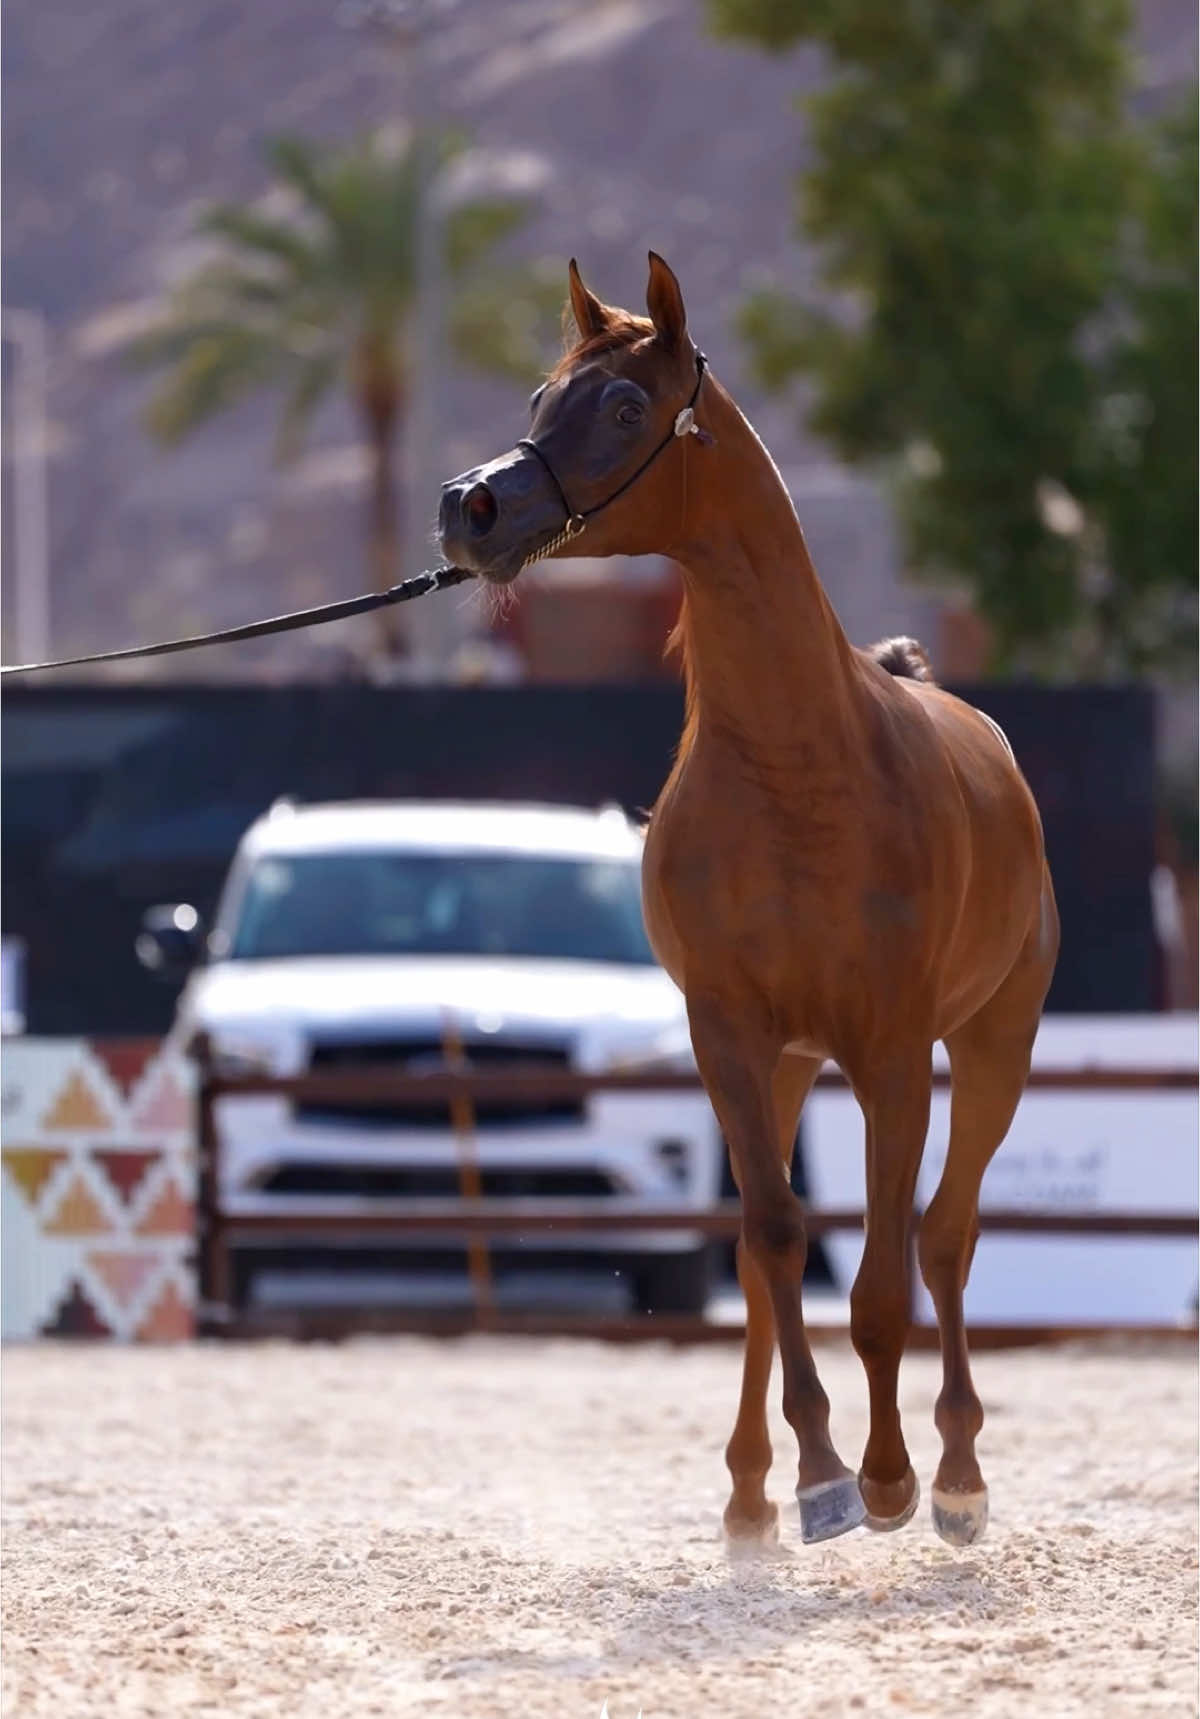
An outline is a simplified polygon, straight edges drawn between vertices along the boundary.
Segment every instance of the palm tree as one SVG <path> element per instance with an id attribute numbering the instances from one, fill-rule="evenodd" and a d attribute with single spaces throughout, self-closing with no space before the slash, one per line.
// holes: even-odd
<path id="1" fill-rule="evenodd" d="M 349 147 L 326 150 L 293 136 L 275 140 L 267 150 L 287 208 L 220 202 L 201 216 L 198 231 L 218 243 L 218 254 L 173 290 L 160 321 L 136 343 L 135 361 L 168 370 L 148 409 L 149 428 L 164 443 L 174 444 L 251 392 L 270 387 L 283 393 L 275 456 L 285 462 L 297 456 L 316 408 L 339 384 L 349 389 L 370 450 L 371 483 L 369 553 L 373 586 L 381 590 L 398 578 L 399 507 L 393 462 L 408 392 L 406 325 L 415 306 L 417 238 L 422 180 L 415 148 L 378 134 Z M 522 199 L 490 197 L 457 204 L 441 222 L 445 274 L 451 290 L 445 319 L 451 350 L 475 366 L 526 380 L 545 365 L 541 332 L 551 306 L 557 311 L 562 291 L 532 268 L 490 268 L 486 283 L 478 275 L 479 264 L 530 215 Z M 402 649 L 393 610 L 379 612 L 385 650 Z M 443 165 L 462 148 L 461 141 L 442 137 L 435 144 Z"/>

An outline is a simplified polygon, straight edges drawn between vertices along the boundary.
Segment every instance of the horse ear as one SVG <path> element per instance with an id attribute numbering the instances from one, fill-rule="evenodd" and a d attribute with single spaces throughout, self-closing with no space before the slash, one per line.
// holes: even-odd
<path id="1" fill-rule="evenodd" d="M 651 250 L 649 254 L 649 278 L 647 290 L 647 308 L 659 339 L 664 346 L 672 351 L 681 347 L 687 335 L 686 313 L 678 280 L 661 256 Z"/>
<path id="2" fill-rule="evenodd" d="M 571 310 L 580 338 L 585 340 L 604 331 L 608 327 L 609 314 L 608 309 L 585 285 L 580 274 L 576 260 L 572 258 L 569 265 L 569 289 Z"/>

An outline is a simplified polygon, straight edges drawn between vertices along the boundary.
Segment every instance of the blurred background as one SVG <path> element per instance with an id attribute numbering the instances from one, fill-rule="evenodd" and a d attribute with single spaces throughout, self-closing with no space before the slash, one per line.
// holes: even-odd
<path id="1" fill-rule="evenodd" d="M 1065 926 L 1051 1017 L 1108 1020 L 1106 1046 L 1136 1041 L 1143 1064 L 1194 1066 L 1197 925 L 1197 431 L 1196 12 L 1189 0 L 973 0 L 971 5 L 811 0 L 197 0 L 187 8 L 14 1 L 3 12 L 3 655 L 6 662 L 93 651 L 222 627 L 388 585 L 436 562 L 432 526 L 440 481 L 513 443 L 532 387 L 559 353 L 567 258 L 609 302 L 642 308 L 647 246 L 662 251 L 682 280 L 692 332 L 777 459 L 829 595 L 854 643 L 908 631 L 926 642 L 938 676 L 1001 721 L 1040 800 Z M 646 559 L 548 563 L 527 572 L 504 614 L 459 591 L 325 630 L 6 686 L 3 710 L 6 1225 L 59 1248 L 17 1324 L 172 1325 L 171 1298 L 135 1264 L 169 1239 L 173 1292 L 186 1326 L 190 1177 L 185 1110 L 151 1103 L 147 1071 L 185 1082 L 175 1010 L 187 969 L 227 954 L 205 937 L 242 834 L 277 801 L 534 801 L 636 812 L 654 802 L 678 736 L 682 693 L 663 645 L 680 603 L 679 569 Z M 145 941 L 148 910 L 190 911 L 182 943 Z M 438 1020 L 450 1005 L 436 972 L 422 1006 Z M 376 1021 L 356 1044 L 414 1044 Z M 129 1268 L 88 1264 L 98 1234 Z M 96 1153 L 165 1157 L 115 1172 Z M 139 1231 L 169 1181 L 162 1230 Z M 1086 1028 L 1075 1028 L 1070 1056 L 1095 1062 Z"/>

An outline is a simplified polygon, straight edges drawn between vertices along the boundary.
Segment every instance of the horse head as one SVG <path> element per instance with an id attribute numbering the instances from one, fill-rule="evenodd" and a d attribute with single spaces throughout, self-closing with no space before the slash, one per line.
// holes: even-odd
<path id="1" fill-rule="evenodd" d="M 508 585 L 529 562 L 572 551 L 593 556 L 651 553 L 665 549 L 666 524 L 679 511 L 681 443 L 691 436 L 708 439 L 693 418 L 706 364 L 690 339 L 679 282 L 665 262 L 651 251 L 645 319 L 603 303 L 585 286 L 574 259 L 569 268 L 569 307 L 579 339 L 532 397 L 530 433 L 501 455 L 458 476 L 443 486 L 438 524 L 445 558 L 494 584 Z"/>

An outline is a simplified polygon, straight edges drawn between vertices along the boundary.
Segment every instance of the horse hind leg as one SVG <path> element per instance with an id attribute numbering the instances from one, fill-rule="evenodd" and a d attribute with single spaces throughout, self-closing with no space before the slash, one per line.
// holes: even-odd
<path id="1" fill-rule="evenodd" d="M 983 1422 L 983 1409 L 972 1383 L 963 1312 L 963 1295 L 978 1234 L 978 1198 L 984 1171 L 1008 1132 L 1026 1082 L 1038 1020 L 1053 967 L 1056 939 L 1052 902 L 1039 933 L 1001 987 L 976 1015 L 945 1040 L 953 1076 L 948 1154 L 939 1186 L 922 1220 L 919 1237 L 919 1267 L 937 1312 L 944 1379 L 934 1414 L 944 1449 L 933 1484 L 932 1511 L 935 1528 L 944 1541 L 960 1547 L 981 1539 L 988 1518 L 988 1495 L 974 1450 Z"/>
<path id="2" fill-rule="evenodd" d="M 1024 1086 L 1032 1044 L 1031 1033 L 1007 1043 L 988 1045 L 966 1027 L 947 1042 L 953 1076 L 950 1139 L 945 1167 L 936 1192 L 921 1222 L 918 1252 L 921 1273 L 936 1309 L 943 1368 L 942 1388 L 935 1407 L 935 1421 L 944 1447 L 933 1485 L 932 1508 L 935 1530 L 948 1543 L 967 1546 L 982 1537 L 988 1516 L 988 1495 L 975 1454 L 975 1442 L 983 1424 L 983 1411 L 971 1377 L 963 1309 L 963 1295 L 978 1233 L 977 1213 L 980 1186 L 986 1167 L 1006 1134 Z"/>
<path id="3" fill-rule="evenodd" d="M 735 1424 L 724 1455 L 732 1478 L 732 1492 L 724 1513 L 724 1530 L 731 1545 L 749 1547 L 775 1544 L 779 1531 L 779 1508 L 765 1497 L 765 1481 L 773 1458 L 767 1423 L 767 1396 L 775 1345 L 775 1324 L 768 1285 L 752 1258 L 744 1234 L 737 1239 L 737 1276 L 746 1303 L 746 1335 L 740 1400 Z M 820 1060 L 784 1055 L 777 1068 L 772 1088 L 784 1176 L 788 1174 L 800 1110 L 820 1068 Z"/>

